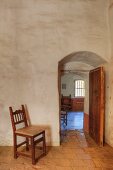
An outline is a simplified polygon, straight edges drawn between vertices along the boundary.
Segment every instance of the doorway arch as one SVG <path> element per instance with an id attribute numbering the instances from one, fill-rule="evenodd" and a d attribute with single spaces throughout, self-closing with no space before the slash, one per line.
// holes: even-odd
<path id="1" fill-rule="evenodd" d="M 87 51 L 80 51 L 78 52 L 74 52 L 66 56 L 61 60 L 59 61 L 58 70 L 59 76 L 58 74 L 59 80 L 59 86 L 58 84 L 59 90 L 59 109 L 60 111 L 60 107 L 61 103 L 60 104 L 61 98 L 61 77 L 66 74 L 73 74 L 77 76 L 81 76 L 84 77 L 87 89 L 86 90 L 86 94 L 84 103 L 85 107 L 84 108 L 84 113 L 85 111 L 86 115 L 89 115 L 89 71 L 97 67 L 101 66 L 108 61 L 106 61 L 106 60 L 101 57 L 97 54 L 93 52 Z M 86 127 L 86 130 L 88 130 L 88 127 Z"/>

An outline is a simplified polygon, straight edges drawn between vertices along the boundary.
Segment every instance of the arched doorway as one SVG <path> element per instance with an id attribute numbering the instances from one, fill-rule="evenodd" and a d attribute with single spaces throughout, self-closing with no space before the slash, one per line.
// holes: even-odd
<path id="1" fill-rule="evenodd" d="M 90 70 L 95 69 L 95 68 L 103 65 L 106 61 L 98 55 L 92 52 L 84 51 L 79 52 L 73 53 L 63 58 L 59 63 L 59 94 L 60 112 L 61 115 L 61 97 L 62 93 L 61 88 L 61 78 L 66 74 L 73 74 L 75 77 L 80 76 L 82 77 L 85 82 L 85 89 L 84 106 L 84 111 L 83 109 L 84 115 L 84 124 L 83 126 L 85 131 L 89 131 L 89 97 L 89 74 Z M 74 94 L 74 91 L 73 92 L 68 90 L 68 92 L 66 94 L 67 96 L 70 95 L 70 93 L 73 93 L 73 94 L 71 94 L 73 101 L 75 97 Z M 61 130 L 61 125 L 60 127 L 60 132 Z M 67 82 L 69 82 L 68 79 Z M 65 85 L 64 87 L 67 85 L 63 84 Z"/>

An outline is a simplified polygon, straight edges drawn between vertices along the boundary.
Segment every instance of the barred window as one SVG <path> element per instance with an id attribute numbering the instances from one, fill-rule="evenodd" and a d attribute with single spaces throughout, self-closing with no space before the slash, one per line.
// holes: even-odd
<path id="1" fill-rule="evenodd" d="M 84 97 L 85 95 L 85 82 L 82 80 L 75 80 L 75 97 Z"/>

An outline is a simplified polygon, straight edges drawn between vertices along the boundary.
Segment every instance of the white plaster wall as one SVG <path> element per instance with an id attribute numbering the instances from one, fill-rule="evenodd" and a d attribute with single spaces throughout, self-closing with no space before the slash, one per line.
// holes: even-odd
<path id="1" fill-rule="evenodd" d="M 108 1 L 110 2 L 109 7 L 109 20 L 110 26 L 109 24 L 110 33 L 111 49 L 111 59 L 108 64 L 105 65 L 105 81 L 106 79 L 105 84 L 106 84 L 105 87 L 106 91 L 105 98 L 106 98 L 105 105 L 105 139 L 107 143 L 113 147 L 113 0 Z"/>
<path id="2" fill-rule="evenodd" d="M 105 70 L 105 93 L 106 91 L 105 96 L 105 140 L 109 145 L 113 146 L 113 66 L 112 68 L 113 64 L 113 59 L 112 61 L 104 66 Z"/>
<path id="3" fill-rule="evenodd" d="M 109 30 L 110 34 L 109 32 L 109 37 L 111 44 L 111 52 L 110 55 L 112 60 L 113 56 L 113 0 L 109 0 L 109 8 L 108 12 L 109 24 Z"/>
<path id="4" fill-rule="evenodd" d="M 59 145 L 59 128 L 58 83 L 58 73 L 57 69 L 58 65 L 58 61 L 67 55 L 75 51 L 90 51 L 96 53 L 104 58 L 109 59 L 109 40 L 107 18 L 108 0 L 102 0 L 88 1 L 80 0 L 36 0 L 38 1 L 30 0 L 0 0 L 0 93 L 0 141 L 0 145 L 12 145 L 12 134 L 8 108 L 11 105 L 18 106 L 21 104 L 27 104 L 32 123 L 39 124 L 43 124 L 49 126 L 51 133 L 51 137 L 52 145 Z"/>

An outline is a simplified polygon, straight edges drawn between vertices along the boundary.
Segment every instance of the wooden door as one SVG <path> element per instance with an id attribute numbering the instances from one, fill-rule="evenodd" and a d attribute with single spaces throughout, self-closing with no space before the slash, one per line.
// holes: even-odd
<path id="1" fill-rule="evenodd" d="M 89 78 L 89 133 L 90 135 L 95 141 L 98 145 L 103 146 L 104 140 L 104 74 L 103 67 L 100 67 L 90 71 Z"/>

